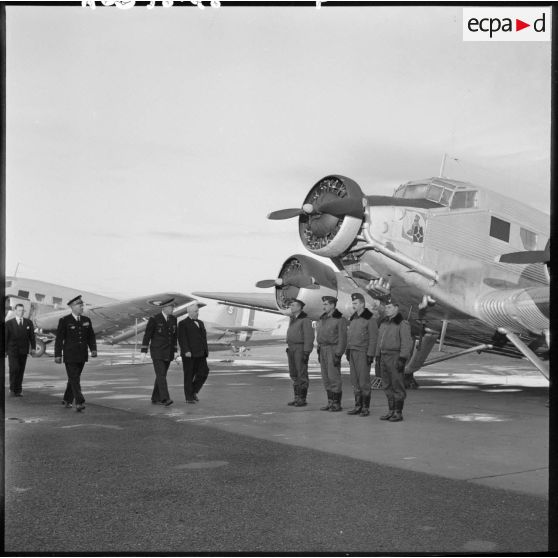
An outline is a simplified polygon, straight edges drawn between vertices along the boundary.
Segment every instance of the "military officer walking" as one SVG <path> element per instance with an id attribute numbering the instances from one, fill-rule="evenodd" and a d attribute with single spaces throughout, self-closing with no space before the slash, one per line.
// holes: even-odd
<path id="1" fill-rule="evenodd" d="M 404 378 L 404 367 L 411 355 L 413 344 L 409 323 L 399 314 L 399 305 L 392 301 L 385 305 L 385 316 L 380 324 L 375 358 L 380 360 L 379 366 L 381 374 L 383 388 L 388 401 L 388 413 L 380 417 L 381 420 L 388 420 L 392 422 L 403 421 L 402 413 L 406 392 Z"/>
<path id="2" fill-rule="evenodd" d="M 324 313 L 320 317 L 317 327 L 318 357 L 320 362 L 322 378 L 329 402 L 320 410 L 337 412 L 342 410 L 341 404 L 342 394 L 341 359 L 346 348 L 347 338 L 347 322 L 340 312 L 336 308 L 337 298 L 330 296 L 322 296 Z"/>
<path id="3" fill-rule="evenodd" d="M 286 335 L 289 372 L 293 384 L 294 394 L 294 400 L 288 403 L 288 405 L 295 406 L 307 406 L 307 395 L 309 383 L 308 376 L 308 365 L 309 357 L 313 349 L 315 336 L 311 320 L 303 310 L 304 302 L 294 298 L 290 303 L 291 315 Z"/>
<path id="4" fill-rule="evenodd" d="M 9 373 L 9 385 L 10 395 L 18 397 L 22 397 L 22 383 L 27 359 L 29 352 L 34 353 L 36 344 L 34 330 L 34 326 L 31 320 L 23 317 L 24 312 L 24 308 L 23 304 L 16 304 L 14 310 L 16 316 L 5 323 L 5 350 L 8 357 Z"/>
<path id="5" fill-rule="evenodd" d="M 167 374 L 170 363 L 174 360 L 177 349 L 177 322 L 176 317 L 172 315 L 174 308 L 174 297 L 160 303 L 161 312 L 149 318 L 146 328 L 142 343 L 141 352 L 146 354 L 149 348 L 156 377 L 150 401 L 154 404 L 161 404 L 167 406 L 171 405 L 173 402 L 170 397 L 167 382 Z"/>
<path id="6" fill-rule="evenodd" d="M 350 365 L 350 376 L 355 398 L 355 407 L 348 414 L 353 415 L 368 416 L 371 398 L 371 389 L 370 368 L 375 356 L 378 333 L 377 323 L 370 310 L 366 308 L 364 296 L 360 293 L 353 293 L 351 296 L 354 313 L 351 317 L 349 323 L 346 355 Z"/>
<path id="7" fill-rule="evenodd" d="M 197 303 L 192 303 L 187 307 L 188 315 L 178 326 L 178 339 L 182 360 L 184 379 L 184 389 L 185 399 L 187 403 L 195 403 L 199 401 L 198 394 L 207 379 L 209 372 L 207 361 L 208 354 L 207 333 L 203 321 L 198 319 L 199 313 L 199 307 Z"/>
<path id="8" fill-rule="evenodd" d="M 85 400 L 81 390 L 80 379 L 85 364 L 88 360 L 88 347 L 93 358 L 97 357 L 96 340 L 91 321 L 88 317 L 83 315 L 84 303 L 80 295 L 67 302 L 71 309 L 71 314 L 60 318 L 55 341 L 55 362 L 59 364 L 64 361 L 68 379 L 67 386 L 63 398 L 62 404 L 67 408 L 72 407 L 72 401 L 76 402 L 76 411 L 81 412 L 85 407 Z"/>

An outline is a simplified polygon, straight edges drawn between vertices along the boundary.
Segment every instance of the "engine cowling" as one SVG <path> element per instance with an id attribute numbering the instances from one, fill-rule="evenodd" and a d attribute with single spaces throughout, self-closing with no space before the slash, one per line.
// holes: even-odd
<path id="1" fill-rule="evenodd" d="M 299 217 L 299 232 L 302 242 L 307 250 L 316 255 L 332 258 L 343 254 L 353 243 L 362 225 L 362 219 L 347 215 L 340 217 L 325 213 L 319 213 L 313 214 L 304 214 Z M 319 208 L 321 204 L 339 199 L 354 198 L 364 199 L 364 195 L 359 185 L 351 179 L 340 175 L 328 175 L 317 182 L 309 192 L 304 200 L 304 204 L 310 204 L 314 207 Z"/>

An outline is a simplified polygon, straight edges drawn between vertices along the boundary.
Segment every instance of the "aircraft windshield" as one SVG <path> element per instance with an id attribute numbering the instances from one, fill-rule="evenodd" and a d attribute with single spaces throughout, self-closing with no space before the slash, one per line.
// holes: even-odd
<path id="1" fill-rule="evenodd" d="M 399 186 L 395 192 L 394 196 L 399 198 L 412 199 L 427 199 L 453 209 L 469 208 L 476 207 L 477 199 L 477 190 L 464 190 L 462 186 L 458 186 L 451 184 L 417 183 L 409 183 Z"/>

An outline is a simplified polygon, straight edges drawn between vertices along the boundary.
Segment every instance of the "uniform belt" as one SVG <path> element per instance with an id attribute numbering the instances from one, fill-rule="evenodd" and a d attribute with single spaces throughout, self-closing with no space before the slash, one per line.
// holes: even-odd
<path id="1" fill-rule="evenodd" d="M 401 351 L 398 349 L 394 349 L 392 350 L 381 350 L 380 353 L 383 354 L 397 354 Z"/>
<path id="2" fill-rule="evenodd" d="M 319 346 L 335 346 L 338 344 L 336 343 L 319 343 Z"/>

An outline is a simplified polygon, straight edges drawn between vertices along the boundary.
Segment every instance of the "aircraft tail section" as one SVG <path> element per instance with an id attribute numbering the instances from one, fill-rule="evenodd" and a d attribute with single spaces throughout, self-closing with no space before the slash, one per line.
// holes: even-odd
<path id="1" fill-rule="evenodd" d="M 223 305 L 214 322 L 221 328 L 237 335 L 238 341 L 246 342 L 250 340 L 255 329 L 254 327 L 255 309 L 247 309 L 229 305 Z"/>

